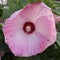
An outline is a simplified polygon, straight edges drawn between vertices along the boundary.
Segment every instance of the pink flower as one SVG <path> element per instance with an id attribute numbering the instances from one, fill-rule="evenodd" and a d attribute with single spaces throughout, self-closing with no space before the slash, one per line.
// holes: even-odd
<path id="1" fill-rule="evenodd" d="M 22 9 L 16 12 L 9 17 L 11 18 L 8 18 L 5 22 L 5 26 L 4 24 L 3 30 L 5 38 L 5 41 L 6 43 L 9 47 L 12 52 L 15 56 L 22 56 L 26 57 L 38 54 L 38 53 L 42 53 L 46 48 L 53 44 L 56 40 L 56 34 L 55 23 L 53 13 L 52 13 L 50 8 L 46 6 L 42 1 L 41 3 L 37 3 L 29 4 Z"/>
<path id="2" fill-rule="evenodd" d="M 55 21 L 56 25 L 59 21 L 60 23 L 60 16 L 54 14 Z"/>

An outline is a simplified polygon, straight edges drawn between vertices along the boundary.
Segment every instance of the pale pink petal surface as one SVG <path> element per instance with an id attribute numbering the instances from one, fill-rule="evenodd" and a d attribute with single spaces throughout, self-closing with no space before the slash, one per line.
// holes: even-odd
<path id="1" fill-rule="evenodd" d="M 4 30 L 6 38 L 5 36 L 6 40 L 7 39 L 13 36 L 15 32 L 19 30 L 20 29 L 22 29 L 23 24 L 25 21 L 19 16 L 19 12 L 22 10 L 19 11 L 14 13 L 11 17 L 6 20 L 5 25 L 6 25 L 3 30 Z M 16 17 L 17 17 L 17 18 L 16 19 Z M 20 20 L 21 20 L 21 21 L 20 22 Z"/>
<path id="2" fill-rule="evenodd" d="M 50 44 L 54 43 L 56 39 L 56 35 L 55 24 L 54 19 L 50 20 L 52 19 L 50 18 L 49 17 L 45 15 L 45 16 L 40 17 L 37 21 L 36 24 L 36 30 L 47 38 L 47 42 L 49 39 Z M 41 22 L 41 23 L 40 24 L 40 22 Z M 54 28 L 53 29 L 53 27 L 54 27 Z M 47 45 L 48 45 L 48 44 L 47 43 Z"/>
<path id="3" fill-rule="evenodd" d="M 55 22 L 56 24 L 60 22 L 60 16 L 54 14 Z"/>
<path id="4" fill-rule="evenodd" d="M 10 46 L 8 47 L 12 49 L 11 50 L 15 55 L 16 56 L 22 56 L 20 55 L 24 56 L 23 55 L 27 50 L 28 46 L 27 48 L 28 45 L 27 36 L 24 32 L 20 30 L 21 31 L 17 31 L 14 35 L 14 36 L 10 38 L 11 39 L 4 41 Z"/>
<path id="5" fill-rule="evenodd" d="M 23 18 L 27 21 L 28 20 L 34 23 L 34 21 L 35 23 L 37 19 L 42 16 L 46 14 L 46 15 L 50 17 L 51 16 L 49 16 L 51 12 L 48 12 L 52 10 L 48 7 L 42 2 L 43 3 L 38 3 L 30 4 L 25 7 L 24 8 L 21 13 L 20 13 L 22 18 Z"/>
<path id="6" fill-rule="evenodd" d="M 29 4 L 23 8 L 23 9 L 16 12 L 9 17 L 11 18 L 8 18 L 5 22 L 5 26 L 4 24 L 3 30 L 5 38 L 5 42 L 9 47 L 12 52 L 15 56 L 22 56 L 26 57 L 38 54 L 38 53 L 42 53 L 46 48 L 53 44 L 56 40 L 56 35 L 55 22 L 53 14 L 51 11 L 51 9 L 42 2 L 41 3 L 37 3 Z"/>

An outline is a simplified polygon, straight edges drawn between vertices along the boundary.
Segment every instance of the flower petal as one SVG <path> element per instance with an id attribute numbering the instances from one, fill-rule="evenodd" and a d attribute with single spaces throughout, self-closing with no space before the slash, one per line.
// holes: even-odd
<path id="1" fill-rule="evenodd" d="M 28 43 L 28 47 L 26 51 L 23 56 L 30 56 L 35 55 L 39 53 L 42 53 L 47 47 L 51 45 L 51 43 L 47 41 L 46 37 L 41 34 L 40 34 L 37 32 L 34 33 L 26 37 L 29 39 L 27 39 Z"/>
<path id="2" fill-rule="evenodd" d="M 35 55 L 44 51 L 50 44 L 51 43 L 47 41 L 46 37 L 45 37 L 41 34 L 37 33 L 39 32 L 34 32 L 33 34 L 29 35 L 26 34 L 22 31 L 17 31 L 12 38 L 11 38 L 7 40 L 4 41 L 8 44 L 8 45 L 12 52 L 15 56 L 21 56 L 26 57 L 30 56 Z"/>
<path id="3" fill-rule="evenodd" d="M 21 13 L 21 17 L 22 17 L 27 21 L 29 21 L 36 22 L 37 18 L 39 18 L 41 16 L 41 12 L 43 12 L 43 13 L 48 11 L 45 10 L 52 10 L 50 8 L 46 6 L 43 2 L 39 3 L 30 4 L 25 7 L 24 8 L 21 12 L 20 15 Z M 46 14 L 47 14 L 47 13 L 46 12 Z"/>
<path id="4" fill-rule="evenodd" d="M 56 24 L 60 22 L 60 16 L 54 14 L 55 22 Z"/>
<path id="5" fill-rule="evenodd" d="M 23 18 L 20 17 L 19 12 L 22 10 L 16 12 L 12 15 L 11 16 L 11 17 L 7 19 L 3 28 L 3 31 L 6 39 L 11 38 L 9 37 L 13 37 L 12 36 L 17 30 L 22 29 L 23 25 L 25 21 L 24 22 Z"/>
<path id="6" fill-rule="evenodd" d="M 12 35 L 14 36 L 9 39 L 5 40 L 5 43 L 7 43 L 10 49 L 13 53 L 15 56 L 23 56 L 25 52 L 26 50 L 27 52 L 28 44 L 27 46 L 28 43 L 26 35 L 27 37 L 27 34 L 26 34 L 21 30 L 18 31 L 14 33 L 16 34 Z"/>
<path id="7" fill-rule="evenodd" d="M 56 40 L 56 35 L 55 22 L 53 17 L 53 19 L 48 17 L 49 16 L 43 16 L 41 17 L 37 20 L 37 21 L 35 25 L 36 25 L 36 31 L 37 31 L 43 35 L 52 43 L 54 43 Z"/>

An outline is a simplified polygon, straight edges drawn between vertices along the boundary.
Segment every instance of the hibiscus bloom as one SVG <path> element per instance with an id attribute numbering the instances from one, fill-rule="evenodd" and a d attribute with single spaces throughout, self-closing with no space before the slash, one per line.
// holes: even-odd
<path id="1" fill-rule="evenodd" d="M 17 11 L 13 14 L 7 19 L 6 18 L 5 24 L 3 28 L 3 30 L 5 38 L 5 42 L 9 47 L 12 52 L 15 56 L 22 56 L 26 57 L 38 54 L 38 53 L 42 53 L 46 48 L 53 44 L 56 40 L 56 34 L 55 23 L 53 13 L 52 13 L 50 8 L 46 6 L 43 2 L 39 3 L 35 3 L 26 5 L 24 8 L 18 11 Z"/>

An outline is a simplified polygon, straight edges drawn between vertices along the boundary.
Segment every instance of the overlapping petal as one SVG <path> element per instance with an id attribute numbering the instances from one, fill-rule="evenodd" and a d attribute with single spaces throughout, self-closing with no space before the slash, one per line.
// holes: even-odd
<path id="1" fill-rule="evenodd" d="M 24 22 L 23 18 L 21 18 L 19 14 L 21 10 L 16 12 L 11 16 L 11 17 L 7 19 L 3 28 L 3 32 L 6 32 L 4 33 L 5 35 L 6 40 L 7 39 L 13 36 L 17 30 L 18 31 L 20 29 L 22 29 L 22 27 L 25 21 Z M 17 18 L 16 19 L 16 17 L 17 17 Z"/>
<path id="2" fill-rule="evenodd" d="M 52 19 L 47 16 L 44 16 L 40 17 L 37 21 L 35 25 L 36 25 L 36 31 L 37 31 L 43 35 L 47 38 L 47 42 L 48 41 L 48 39 L 51 44 L 55 42 L 56 38 L 56 32 L 55 25 L 54 18 Z"/>
<path id="3" fill-rule="evenodd" d="M 48 7 L 42 2 L 43 3 L 38 3 L 30 4 L 23 8 L 22 12 L 20 13 L 22 18 L 23 18 L 27 21 L 28 20 L 34 23 L 34 21 L 35 23 L 37 19 L 43 15 L 44 12 L 46 15 L 49 15 L 49 13 L 45 13 L 51 10 L 49 7 Z M 47 10 L 47 11 L 46 12 L 46 10 Z"/>

